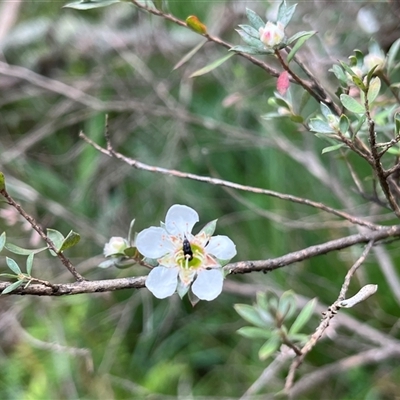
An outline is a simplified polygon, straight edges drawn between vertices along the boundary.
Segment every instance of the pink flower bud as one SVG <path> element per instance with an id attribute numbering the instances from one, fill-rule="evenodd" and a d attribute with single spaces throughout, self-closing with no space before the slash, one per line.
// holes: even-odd
<path id="1" fill-rule="evenodd" d="M 283 24 L 279 22 L 276 24 L 268 21 L 264 28 L 259 28 L 260 39 L 263 44 L 267 47 L 275 47 L 281 43 L 285 37 L 284 28 Z"/>

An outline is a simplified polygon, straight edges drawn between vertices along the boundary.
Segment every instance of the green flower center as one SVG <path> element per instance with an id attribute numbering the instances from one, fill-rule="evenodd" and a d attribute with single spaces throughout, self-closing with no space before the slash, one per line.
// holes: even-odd
<path id="1" fill-rule="evenodd" d="M 204 249 L 196 244 L 192 244 L 184 242 L 183 248 L 176 253 L 176 261 L 179 266 L 184 269 L 197 269 L 201 267 L 204 261 L 205 256 L 204 255 Z"/>

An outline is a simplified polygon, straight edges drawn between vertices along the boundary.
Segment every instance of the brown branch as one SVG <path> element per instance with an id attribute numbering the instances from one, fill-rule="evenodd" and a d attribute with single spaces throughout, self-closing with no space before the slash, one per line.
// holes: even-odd
<path id="1" fill-rule="evenodd" d="M 339 250 L 350 247 L 356 244 L 371 242 L 378 242 L 388 238 L 400 238 L 400 225 L 386 228 L 379 231 L 370 232 L 363 234 L 357 234 L 313 246 L 272 259 L 251 261 L 243 261 L 227 264 L 223 269 L 229 274 L 238 274 L 259 271 L 271 271 L 320 255 L 326 254 L 332 251 Z M 90 293 L 102 292 L 144 287 L 146 276 L 137 277 L 92 281 L 82 281 L 74 283 L 64 284 L 52 284 L 52 288 L 43 285 L 33 284 L 26 288 L 20 287 L 8 295 L 25 295 L 56 296 Z M 4 290 L 11 283 L 5 282 L 0 282 L 0 291 Z"/>
<path id="2" fill-rule="evenodd" d="M 389 186 L 387 179 L 387 172 L 383 168 L 381 161 L 381 157 L 379 153 L 376 140 L 375 123 L 371 117 L 367 93 L 365 93 L 365 100 L 364 104 L 366 113 L 368 127 L 369 133 L 369 140 L 374 169 L 379 182 L 384 194 L 390 205 L 390 206 L 397 217 L 400 218 L 400 210 L 399 206 L 394 198 Z"/>
<path id="3" fill-rule="evenodd" d="M 32 227 L 42 238 L 47 244 L 49 248 L 54 252 L 64 265 L 70 272 L 74 276 L 77 281 L 82 281 L 86 279 L 79 274 L 68 258 L 61 252 L 58 250 L 50 238 L 46 235 L 44 231 L 32 217 L 24 211 L 20 205 L 9 195 L 5 188 L 0 190 L 0 194 L 7 200 L 8 204 L 15 208 L 24 219 L 29 222 Z"/>
<path id="4" fill-rule="evenodd" d="M 104 148 L 95 143 L 82 132 L 80 132 L 79 136 L 100 152 L 110 157 L 114 157 L 123 161 L 129 165 L 137 169 L 181 178 L 194 180 L 214 185 L 228 187 L 233 189 L 266 195 L 288 201 L 313 207 L 335 215 L 347 220 L 356 225 L 364 226 L 372 230 L 379 230 L 384 228 L 383 226 L 377 225 L 325 205 L 325 204 L 291 195 L 284 194 L 266 189 L 244 185 L 220 179 L 213 178 L 180 171 L 153 166 L 143 163 L 125 156 L 113 150 L 109 150 L 109 141 L 107 144 L 107 149 Z"/>
<path id="5" fill-rule="evenodd" d="M 362 254 L 349 270 L 346 276 L 337 300 L 333 303 L 323 315 L 323 317 L 319 325 L 316 329 L 314 333 L 303 347 L 301 350 L 301 356 L 295 358 L 290 368 L 285 385 L 285 392 L 289 393 L 293 385 L 296 371 L 302 363 L 307 354 L 309 353 L 316 344 L 330 324 L 330 320 L 335 316 L 340 308 L 339 303 L 344 299 L 350 283 L 351 278 L 366 259 L 374 244 L 374 240 L 370 240 L 368 244 L 365 248 Z"/>

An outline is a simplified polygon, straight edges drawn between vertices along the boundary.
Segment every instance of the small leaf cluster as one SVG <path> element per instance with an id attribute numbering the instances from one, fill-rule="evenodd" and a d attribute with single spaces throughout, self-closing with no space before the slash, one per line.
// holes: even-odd
<path id="1" fill-rule="evenodd" d="M 297 310 L 296 301 L 293 291 L 285 291 L 280 298 L 276 295 L 272 293 L 265 293 L 261 292 L 257 293 L 256 302 L 253 306 L 242 304 L 236 304 L 234 307 L 239 315 L 253 326 L 246 326 L 239 329 L 238 333 L 243 336 L 252 339 L 262 339 L 266 340 L 260 349 L 258 355 L 261 360 L 265 360 L 278 350 L 282 344 L 287 345 L 292 348 L 305 343 L 309 336 L 300 332 L 311 318 L 316 304 L 316 299 L 310 300 L 297 316 L 289 328 L 287 326 L 288 321 L 292 320 Z"/>
<path id="2" fill-rule="evenodd" d="M 6 257 L 6 263 L 8 267 L 13 273 L 4 273 L 0 274 L 1 277 L 5 277 L 17 280 L 5 288 L 0 294 L 6 294 L 11 292 L 19 287 L 26 282 L 26 288 L 32 281 L 41 282 L 45 282 L 31 276 L 33 264 L 34 256 L 43 251 L 48 250 L 52 256 L 56 256 L 65 250 L 74 246 L 80 241 L 80 235 L 74 231 L 70 231 L 68 235 L 65 238 L 62 233 L 53 229 L 47 229 L 47 236 L 53 243 L 58 252 L 55 252 L 47 246 L 36 249 L 26 249 L 11 243 L 8 243 L 6 239 L 6 232 L 3 232 L 0 236 L 0 252 L 5 249 L 12 253 L 19 255 L 27 256 L 26 265 L 26 271 L 24 274 L 17 262 L 13 258 Z"/>
<path id="3" fill-rule="evenodd" d="M 246 46 L 233 46 L 230 50 L 254 55 L 261 54 L 274 54 L 274 49 L 266 47 L 260 39 L 260 28 L 264 28 L 266 24 L 263 20 L 257 13 L 250 9 L 246 9 L 246 14 L 250 25 L 239 25 L 240 29 L 237 30 L 242 39 L 246 44 Z M 277 48 L 279 50 L 296 43 L 289 53 L 288 58 L 289 63 L 301 46 L 312 36 L 317 32 L 314 31 L 301 31 L 288 38 L 284 38 Z M 288 6 L 285 0 L 283 0 L 279 7 L 277 19 L 277 23 L 281 23 L 283 27 L 286 27 L 292 18 L 296 8 L 297 4 Z"/>

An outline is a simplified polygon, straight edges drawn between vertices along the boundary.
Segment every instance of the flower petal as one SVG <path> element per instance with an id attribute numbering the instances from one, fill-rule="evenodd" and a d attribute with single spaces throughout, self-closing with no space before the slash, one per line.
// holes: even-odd
<path id="1" fill-rule="evenodd" d="M 172 244 L 168 237 L 167 232 L 163 228 L 157 227 L 151 227 L 146 229 L 145 229 L 139 233 L 136 239 L 136 246 L 140 253 L 146 257 L 156 259 L 168 253 L 174 249 Z"/>
<path id="2" fill-rule="evenodd" d="M 237 252 L 236 251 L 236 247 L 233 241 L 229 237 L 221 235 L 218 235 L 211 238 L 207 246 L 206 247 L 206 251 L 210 254 L 221 260 L 229 260 L 235 256 Z"/>
<path id="3" fill-rule="evenodd" d="M 215 299 L 222 291 L 223 283 L 223 273 L 221 269 L 214 269 L 208 270 L 199 271 L 197 278 L 192 285 L 192 291 L 199 299 L 204 300 L 210 301 Z"/>
<path id="4" fill-rule="evenodd" d="M 194 225 L 199 221 L 199 217 L 196 211 L 188 206 L 182 205 L 172 205 L 166 215 L 165 225 L 168 232 L 173 235 L 179 235 L 177 234 L 185 235 L 189 235 L 192 230 Z"/>
<path id="5" fill-rule="evenodd" d="M 174 268 L 157 267 L 152 269 L 147 277 L 145 284 L 147 288 L 151 291 L 154 296 L 161 299 L 171 296 L 176 291 L 178 283 L 178 269 Z"/>

